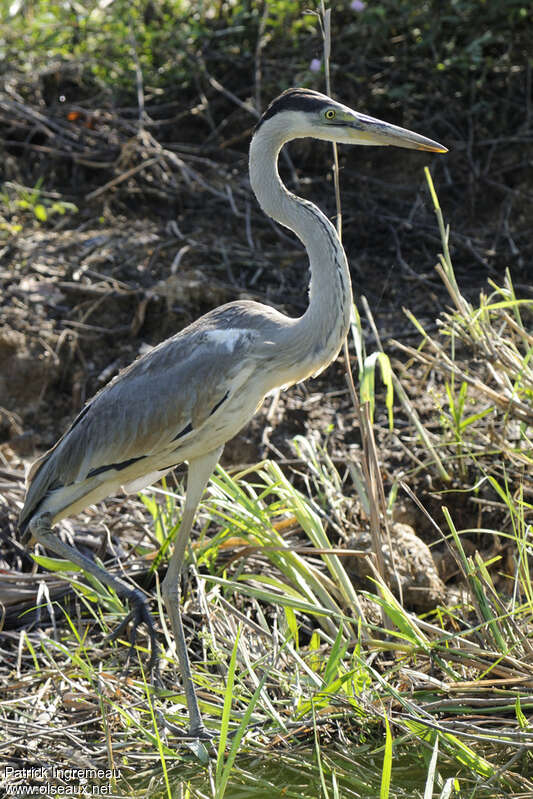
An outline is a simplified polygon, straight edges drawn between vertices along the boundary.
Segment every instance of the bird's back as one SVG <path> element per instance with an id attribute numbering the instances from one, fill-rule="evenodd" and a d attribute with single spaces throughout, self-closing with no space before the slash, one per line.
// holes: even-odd
<path id="1" fill-rule="evenodd" d="M 136 360 L 109 383 L 85 406 L 59 441 L 32 465 L 27 478 L 27 493 L 18 523 L 23 533 L 34 512 L 49 503 L 53 518 L 61 518 L 72 507 L 79 509 L 112 493 L 122 484 L 175 465 L 196 455 L 217 442 L 224 443 L 248 421 L 266 392 L 273 387 L 268 365 L 275 360 L 279 331 L 292 321 L 266 306 L 250 302 L 236 302 L 217 308 Z"/>

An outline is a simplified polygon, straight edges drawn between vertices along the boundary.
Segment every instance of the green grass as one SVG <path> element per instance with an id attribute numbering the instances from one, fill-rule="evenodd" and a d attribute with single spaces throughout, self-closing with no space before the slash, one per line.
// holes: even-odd
<path id="1" fill-rule="evenodd" d="M 212 767 L 206 746 L 187 747 L 166 735 L 157 723 L 157 712 L 163 712 L 172 723 L 186 725 L 183 697 L 171 688 L 179 683 L 172 654 L 167 648 L 163 672 L 167 691 L 154 691 L 135 670 L 127 680 L 119 674 L 115 653 L 126 652 L 126 640 L 112 648 L 97 646 L 95 631 L 68 618 L 57 642 L 44 636 L 30 654 L 39 671 L 26 668 L 20 678 L 33 692 L 40 693 L 52 673 L 60 694 L 68 689 L 82 708 L 84 701 L 94 705 L 87 745 L 91 749 L 106 729 L 112 759 L 134 791 L 150 787 L 150 796 L 173 795 L 178 785 L 192 796 L 239 796 L 287 787 L 287 795 L 360 796 L 476 796 L 511 795 L 529 784 L 526 766 L 533 741 L 525 717 L 529 707 L 529 645 L 525 625 L 532 603 L 496 601 L 489 574 L 479 562 L 463 554 L 459 532 L 448 515 L 452 541 L 465 574 L 467 594 L 461 605 L 441 608 L 421 619 L 405 609 L 380 579 L 364 597 L 384 610 L 391 629 L 356 617 L 340 556 L 328 553 L 329 542 L 313 499 L 297 491 L 276 464 L 266 461 L 244 475 L 232 476 L 220 468 L 212 481 L 202 514 L 204 533 L 191 550 L 196 598 L 209 616 L 200 635 L 204 656 L 193 661 L 202 712 L 219 737 Z M 298 535 L 288 538 L 279 532 L 285 519 L 297 525 Z M 320 555 L 300 554 L 302 539 L 319 548 Z M 117 608 L 103 605 L 106 624 L 117 616 Z M 41 693 L 42 713 L 53 699 Z M 463 721 L 472 715 L 489 723 Z M 89 598 L 85 590 L 79 597 L 86 604 Z M 148 656 L 140 643 L 139 658 Z"/>
<path id="2" fill-rule="evenodd" d="M 163 690 L 148 685 L 142 667 L 149 656 L 141 636 L 129 676 L 121 672 L 130 644 L 125 638 L 110 644 L 103 639 L 128 611 L 122 600 L 92 578 L 85 584 L 77 573 L 70 578 L 78 597 L 75 618 L 60 606 L 54 610 L 57 633 L 21 636 L 16 674 L 20 692 L 1 709 L 9 723 L 61 730 L 77 717 L 88 757 L 122 771 L 116 783 L 117 795 L 225 797 L 278 795 L 308 797 L 469 797 L 522 796 L 531 790 L 531 623 L 533 599 L 529 561 L 532 506 L 527 499 L 528 436 L 531 430 L 524 409 L 530 399 L 530 346 L 527 328 L 533 308 L 515 298 L 510 279 L 477 307 L 462 298 L 446 246 L 440 268 L 455 305 L 443 317 L 439 338 L 430 338 L 412 316 L 423 337 L 419 349 L 408 349 L 409 357 L 441 369 L 441 400 L 435 390 L 434 416 L 449 419 L 416 440 L 417 466 L 384 483 L 376 465 L 383 459 L 370 426 L 369 402 L 377 408 L 381 399 L 361 368 L 356 408 L 363 432 L 362 464 L 346 463 L 341 473 L 329 457 L 326 444 L 300 437 L 293 441 L 297 460 L 291 473 L 268 459 L 235 475 L 220 467 L 212 478 L 197 521 L 200 531 L 187 552 L 184 616 L 191 625 L 191 609 L 203 614 L 191 637 L 193 668 L 202 714 L 216 737 L 213 747 L 197 742 L 181 743 L 161 726 L 161 715 L 186 730 L 187 714 L 159 587 L 159 567 L 164 568 L 180 518 L 184 494 L 165 485 L 141 496 L 152 519 L 153 542 L 134 553 L 151 564 L 163 644 Z M 453 553 L 458 574 L 454 599 L 419 616 L 401 604 L 376 558 L 373 579 L 356 591 L 343 556 L 348 538 L 367 523 L 377 525 L 376 547 L 387 545 L 384 527 L 394 513 L 399 488 L 404 488 L 425 513 L 435 531 L 435 542 Z M 478 499 L 480 485 L 491 490 L 498 512 L 498 525 L 458 526 L 456 498 L 466 493 Z M 420 471 L 440 477 L 435 451 L 451 477 L 442 483 L 439 519 L 425 510 Z M 496 353 L 490 370 L 467 352 L 489 342 Z M 487 556 L 466 550 L 466 542 L 494 541 L 494 555 Z M 65 758 L 52 735 L 41 756 L 58 763 Z M 38 559 L 43 566 L 63 573 L 69 565 L 56 559 Z M 497 551 L 503 541 L 510 545 L 513 558 L 504 565 Z M 410 404 L 402 401 L 393 412 L 410 418 Z M 488 418 L 493 441 L 486 448 Z M 354 495 L 359 499 L 358 517 L 354 519 Z M 36 697 L 29 715 L 26 697 Z M 450 233 L 441 225 L 445 245 Z"/>
<path id="3" fill-rule="evenodd" d="M 440 316 L 437 334 L 428 332 L 410 309 L 405 312 L 421 336 L 417 348 L 395 343 L 404 360 L 394 363 L 388 343 L 367 355 L 358 315 L 351 330 L 360 368 L 353 400 L 362 441 L 361 459 L 334 465 L 326 441 L 299 437 L 293 442 L 297 464 L 289 469 L 269 460 L 236 474 L 219 467 L 204 499 L 186 565 L 183 603 L 201 709 L 216 738 L 213 746 L 183 742 L 164 731 L 160 714 L 185 730 L 187 723 L 184 698 L 158 583 L 180 521 L 183 493 L 165 486 L 141 496 L 154 539 L 133 552 L 152 580 L 163 652 L 164 689 L 155 689 L 146 681 L 147 641 L 140 635 L 129 674 L 123 674 L 129 643 L 124 638 L 109 644 L 103 639 L 129 611 L 119 597 L 92 579 L 70 578 L 78 599 L 67 608 L 48 602 L 56 628 L 21 633 L 0 708 L 5 750 L 17 757 L 65 767 L 74 760 L 120 770 L 111 787 L 117 796 L 250 797 L 471 797 L 475 799 L 532 795 L 531 671 L 533 594 L 530 565 L 533 372 L 532 303 L 518 298 L 509 273 L 474 302 L 461 293 L 450 256 L 449 235 L 433 184 L 429 183 L 443 247 L 437 270 L 450 295 L 450 309 Z M 142 4 L 114 3 L 108 9 L 32 4 L 2 28 L 2 46 L 21 70 L 38 69 L 51 58 L 82 63 L 81 99 L 97 86 L 132 95 L 138 65 L 155 96 L 165 86 L 189 86 L 191 51 L 206 37 L 207 15 L 191 16 L 185 3 L 155 4 L 156 20 L 145 19 Z M 433 547 L 451 553 L 456 570 L 448 602 L 417 615 L 394 594 L 379 559 L 395 511 L 405 490 L 434 533 Z M 478 62 L 492 67 L 485 48 L 500 48 L 503 35 L 495 23 L 488 39 L 479 36 L 474 2 L 463 2 L 460 36 L 471 36 L 468 46 L 454 46 L 434 67 L 459 93 Z M 418 29 L 418 55 L 431 45 L 428 11 L 421 6 L 399 21 L 399 2 L 374 4 L 356 32 L 365 47 L 389 40 L 394 23 L 405 36 Z M 13 233 L 20 220 L 43 223 L 60 211 L 38 182 L 33 188 L 12 183 L 0 198 Z M 341 550 L 361 528 L 374 532 L 374 579 L 356 590 Z M 281 2 L 271 4 L 268 34 L 293 33 L 294 9 Z M 224 53 L 232 54 L 248 19 L 245 7 L 233 4 Z M 415 60 L 385 94 L 371 81 L 376 96 L 401 99 L 412 90 Z M 521 32 L 522 9 L 513 4 L 485 3 L 482 13 L 508 15 Z M 400 441 L 407 460 L 396 474 L 385 469 L 389 444 Z M 70 565 L 41 557 L 40 564 L 62 573 Z M 171 9 L 183 24 L 156 16 Z M 465 508 L 484 511 L 480 524 Z M 228 20 L 208 30 L 214 39 Z M 379 395 L 376 365 L 386 389 Z M 420 410 L 420 395 L 430 399 Z"/>

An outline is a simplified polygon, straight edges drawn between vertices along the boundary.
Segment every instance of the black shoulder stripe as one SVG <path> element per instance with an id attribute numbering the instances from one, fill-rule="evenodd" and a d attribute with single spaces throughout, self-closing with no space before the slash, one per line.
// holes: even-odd
<path id="1" fill-rule="evenodd" d="M 92 470 L 87 474 L 87 478 L 90 478 L 109 470 L 115 470 L 119 471 L 124 469 L 136 462 L 146 457 L 145 455 L 137 457 L 131 458 L 122 462 L 114 463 L 98 467 Z"/>
<path id="2" fill-rule="evenodd" d="M 225 402 L 229 395 L 229 389 L 226 393 L 218 403 L 214 406 L 210 412 L 210 416 L 214 414 L 223 403 Z"/>
<path id="3" fill-rule="evenodd" d="M 183 436 L 191 432 L 192 432 L 193 428 L 191 423 L 188 423 L 185 428 L 184 428 L 171 440 L 175 441 L 182 437 Z"/>
<path id="4" fill-rule="evenodd" d="M 84 417 L 92 406 L 92 402 L 89 402 L 80 412 L 70 425 L 68 432 L 74 429 L 74 428 Z"/>
<path id="5" fill-rule="evenodd" d="M 185 428 L 182 429 L 171 441 L 175 441 L 189 433 L 193 431 L 192 423 L 188 423 Z M 229 395 L 229 389 L 222 398 L 210 411 L 209 416 L 213 415 L 216 411 L 223 403 L 227 399 Z"/>

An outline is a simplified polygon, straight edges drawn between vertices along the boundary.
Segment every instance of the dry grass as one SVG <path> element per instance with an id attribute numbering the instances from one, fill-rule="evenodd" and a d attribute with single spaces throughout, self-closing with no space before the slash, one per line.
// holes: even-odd
<path id="1" fill-rule="evenodd" d="M 113 501 L 60 528 L 151 595 L 163 649 L 163 690 L 147 685 L 143 669 L 148 655 L 141 635 L 127 676 L 128 641 L 104 639 L 128 611 L 119 598 L 48 559 L 52 574 L 29 564 L 14 535 L 16 511 L 22 500 L 22 464 L 9 448 L 2 448 L 0 473 L 4 574 L 0 575 L 0 599 L 4 608 L 0 664 L 1 749 L 3 760 L 14 767 L 117 769 L 101 781 L 109 796 L 531 797 L 532 593 L 531 568 L 532 301 L 516 298 L 510 274 L 478 303 L 458 285 L 449 252 L 449 236 L 434 194 L 443 254 L 437 271 L 452 305 L 435 315 L 422 294 L 435 290 L 434 276 L 419 277 L 408 264 L 401 246 L 414 228 L 433 252 L 435 232 L 419 198 L 400 187 L 392 197 L 388 181 L 358 175 L 358 186 L 372 187 L 350 220 L 362 235 L 361 262 L 374 261 L 373 241 L 392 232 L 403 274 L 398 286 L 416 286 L 418 303 L 408 312 L 419 347 L 393 341 L 402 362 L 390 364 L 389 348 L 367 305 L 366 324 L 355 322 L 356 384 L 328 416 L 337 422 L 331 434 L 300 436 L 289 458 L 282 440 L 264 433 L 265 447 L 280 454 L 245 470 L 219 469 L 204 500 L 183 579 L 184 612 L 201 708 L 216 737 L 212 748 L 165 734 L 160 714 L 185 730 L 184 698 L 158 586 L 181 510 L 181 484 L 157 490 L 142 501 Z M 24 450 L 24 426 L 34 424 L 51 384 L 62 380 L 61 415 L 67 416 L 123 363 L 104 359 L 111 333 L 132 358 L 138 349 L 137 333 L 156 339 L 179 327 L 205 302 L 211 306 L 250 292 L 255 298 L 299 310 L 303 302 L 298 252 L 283 234 L 254 219 L 241 148 L 258 113 L 205 73 L 207 94 L 162 104 L 145 99 L 141 72 L 137 69 L 138 108 L 120 108 L 105 99 L 96 115 L 86 103 L 46 106 L 26 89 L 20 74 L 0 99 L 0 123 L 9 130 L 8 145 L 28 156 L 6 165 L 13 172 L 2 201 L 0 279 L 13 302 L 3 306 L 4 319 L 32 345 L 25 347 L 20 382 L 35 391 L 24 405 L 24 419 L 11 409 L 1 416 L 21 454 Z M 422 552 L 422 537 L 438 562 L 445 593 L 422 611 L 402 599 L 404 568 Z M 69 167 L 59 175 L 64 187 L 83 169 L 85 215 L 78 220 L 68 203 L 79 198 L 52 191 L 29 180 L 44 158 Z M 117 234 L 117 216 L 151 199 L 154 219 Z M 192 137 L 178 146 L 157 133 L 171 122 L 183 124 L 195 113 Z M 458 238 L 458 251 L 487 267 L 481 236 Z M 36 444 L 55 439 L 57 419 L 40 417 Z M 411 524 L 410 549 L 401 549 L 394 526 L 400 517 Z M 290 401 L 275 400 L 262 419 L 288 418 Z M 349 558 L 367 561 L 372 578 L 356 578 Z M 213 139 L 198 147 L 198 116 L 207 123 Z M 374 373 L 379 364 L 386 384 L 386 399 L 376 393 Z M 384 286 L 381 272 L 371 288 L 379 301 Z M 157 204 L 183 203 L 159 218 Z M 45 784 L 51 776 L 3 782 Z M 373 554 L 357 545 L 369 531 Z M 224 217 L 225 229 L 212 231 L 212 220 Z M 325 430 L 324 415 L 308 424 Z"/>

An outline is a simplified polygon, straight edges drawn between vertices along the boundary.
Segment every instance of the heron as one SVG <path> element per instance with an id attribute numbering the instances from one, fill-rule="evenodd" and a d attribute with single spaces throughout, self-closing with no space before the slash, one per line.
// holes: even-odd
<path id="1" fill-rule="evenodd" d="M 292 317 L 256 301 L 235 301 L 215 308 L 135 360 L 108 383 L 84 407 L 55 445 L 32 464 L 27 476 L 25 500 L 19 520 L 22 541 L 36 543 L 77 565 L 128 600 L 132 609 L 112 636 L 120 634 L 132 621 L 131 646 L 139 623 L 146 623 L 151 644 L 150 672 L 158 670 L 159 652 L 155 627 L 144 594 L 67 544 L 52 529 L 57 522 L 121 490 L 136 492 L 150 485 L 184 461 L 188 466 L 186 494 L 181 519 L 161 591 L 171 624 L 189 719 L 189 737 L 203 739 L 211 736 L 202 719 L 192 677 L 180 609 L 180 578 L 187 545 L 199 502 L 226 443 L 252 418 L 267 394 L 317 375 L 336 358 L 348 331 L 353 298 L 347 257 L 334 226 L 317 206 L 287 190 L 278 173 L 278 155 L 289 140 L 308 137 L 342 144 L 391 146 L 442 153 L 448 150 L 436 141 L 353 110 L 323 94 L 307 88 L 291 88 L 273 100 L 256 124 L 249 150 L 250 185 L 264 213 L 295 233 L 307 251 L 311 275 L 307 308 L 301 317 Z"/>

